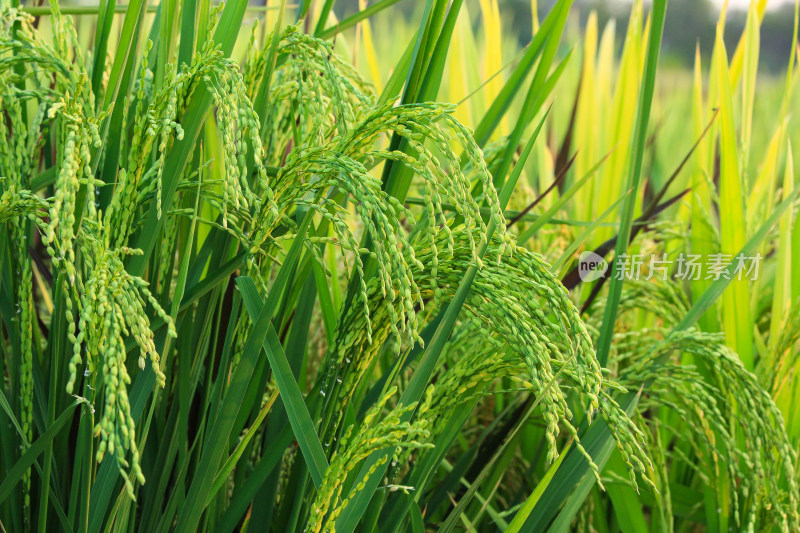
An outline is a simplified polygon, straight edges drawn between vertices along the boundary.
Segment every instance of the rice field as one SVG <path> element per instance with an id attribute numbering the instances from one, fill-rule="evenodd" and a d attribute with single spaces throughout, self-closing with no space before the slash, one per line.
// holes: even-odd
<path id="1" fill-rule="evenodd" d="M 800 257 L 797 53 L 799 4 L 794 5 L 792 46 L 783 72 L 765 72 L 761 43 L 767 0 L 751 0 L 742 34 L 732 40 L 725 6 L 719 14 L 710 55 L 699 50 L 688 67 L 665 61 L 664 29 L 671 3 L 634 1 L 622 25 L 569 0 L 530 4 L 530 41 L 520 44 L 510 29 L 509 3 L 496 0 L 360 0 L 344 10 L 333 0 L 270 0 L 260 7 L 243 1 L 180 0 L 30 4 L 0 1 L 0 532 L 371 532 L 709 532 L 800 531 Z"/>

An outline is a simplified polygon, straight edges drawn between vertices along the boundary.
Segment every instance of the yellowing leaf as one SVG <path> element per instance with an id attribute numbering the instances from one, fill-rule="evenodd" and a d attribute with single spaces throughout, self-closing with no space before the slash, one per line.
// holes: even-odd
<path id="1" fill-rule="evenodd" d="M 721 254 L 735 254 L 742 249 L 746 241 L 745 212 L 742 197 L 735 124 L 734 119 L 732 90 L 725 49 L 722 34 L 718 31 L 713 68 L 719 89 L 719 130 L 720 160 L 719 197 Z M 727 345 L 738 353 L 743 363 L 748 369 L 752 369 L 754 363 L 749 281 L 745 279 L 734 279 L 722 298 L 723 312 L 723 322 Z M 736 257 L 730 257 L 731 261 L 736 261 Z"/>

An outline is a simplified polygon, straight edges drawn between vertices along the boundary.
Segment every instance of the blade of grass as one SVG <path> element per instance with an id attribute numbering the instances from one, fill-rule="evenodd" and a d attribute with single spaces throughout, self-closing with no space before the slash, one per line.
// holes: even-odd
<path id="1" fill-rule="evenodd" d="M 512 161 L 524 133 L 525 128 L 539 111 L 557 83 L 569 62 L 572 52 L 565 57 L 556 68 L 552 75 L 550 75 L 550 68 L 559 44 L 559 39 L 551 38 L 545 46 L 536 72 L 521 109 L 519 119 L 507 142 L 503 155 L 498 166 L 493 169 L 493 181 L 496 188 L 501 189 L 511 166 Z"/>
<path id="2" fill-rule="evenodd" d="M 4 502 L 9 496 L 16 485 L 20 482 L 27 471 L 33 465 L 37 458 L 46 448 L 63 428 L 72 418 L 73 410 L 83 402 L 75 401 L 63 412 L 59 416 L 51 426 L 37 439 L 27 447 L 25 452 L 19 460 L 15 463 L 13 468 L 8 472 L 0 485 L 0 503 Z M 3 406 L 5 409 L 5 401 Z"/>
<path id="3" fill-rule="evenodd" d="M 571 242 L 569 247 L 564 251 L 556 262 L 552 266 L 552 271 L 558 273 L 564 265 L 596 229 L 606 217 L 608 217 L 624 200 L 632 191 L 628 191 L 596 218 L 596 220 Z"/>
<path id="4" fill-rule="evenodd" d="M 727 56 L 722 34 L 718 32 L 715 50 L 718 55 L 715 62 L 717 79 L 720 92 L 720 140 L 719 144 L 720 156 L 720 224 L 721 250 L 722 254 L 730 254 L 744 246 L 746 236 L 744 210 L 736 135 L 736 126 L 734 118 L 732 89 L 727 62 Z M 752 370 L 754 366 L 752 323 L 750 306 L 742 303 L 750 301 L 749 281 L 745 280 L 734 280 L 731 289 L 723 295 L 722 304 L 723 323 L 727 344 L 738 353 L 745 367 Z"/>
<path id="5" fill-rule="evenodd" d="M 627 190 L 633 190 L 632 194 L 628 195 L 623 205 L 619 235 L 615 251 L 615 258 L 625 254 L 628 248 L 637 198 L 640 185 L 647 131 L 655 86 L 656 73 L 667 4 L 666 0 L 656 0 L 653 5 L 651 16 L 651 23 L 643 81 L 637 108 L 637 117 L 633 143 L 633 156 L 630 163 Z M 607 363 L 622 287 L 622 277 L 612 276 L 597 347 L 597 358 L 602 367 Z"/>
<path id="6" fill-rule="evenodd" d="M 326 16 L 320 18 L 319 23 L 315 32 L 317 37 L 323 39 L 329 39 L 346 30 L 354 26 L 360 22 L 384 10 L 394 4 L 401 0 L 380 0 L 380 1 L 346 18 L 334 26 L 323 30 L 325 22 Z"/>
<path id="7" fill-rule="evenodd" d="M 199 523 L 215 473 L 227 448 L 228 441 L 262 347 L 268 338 L 268 327 L 278 306 L 280 297 L 299 258 L 304 237 L 311 223 L 311 216 L 307 214 L 277 276 L 265 304 L 261 308 L 248 336 L 238 365 L 232 377 L 228 388 L 222 399 L 218 413 L 207 434 L 203 445 L 200 465 L 193 478 L 182 509 L 178 517 L 177 526 L 178 530 L 194 531 Z"/>
<path id="8" fill-rule="evenodd" d="M 205 505 L 210 505 L 211 500 L 218 491 L 222 488 L 253 437 L 257 432 L 262 423 L 269 412 L 278 396 L 278 391 L 275 391 L 261 410 L 258 416 L 242 438 L 236 448 L 222 467 L 212 483 L 212 487 L 208 495 L 208 500 Z"/>
<path id="9" fill-rule="evenodd" d="M 518 244 L 524 244 L 540 230 L 545 225 L 550 222 L 552 218 L 586 183 L 602 165 L 609 156 L 611 151 L 599 161 L 582 177 L 577 181 L 554 202 L 531 226 L 521 233 L 518 239 Z"/>
<path id="10" fill-rule="evenodd" d="M 494 101 L 476 128 L 474 134 L 475 139 L 479 146 L 484 147 L 511 106 L 513 99 L 522 87 L 524 81 L 546 44 L 550 40 L 560 41 L 563 28 L 573 0 L 558 0 L 548 14 L 519 63 L 510 76 Z"/>
<path id="11" fill-rule="evenodd" d="M 315 427 L 293 374 L 282 348 L 278 337 L 273 327 L 269 326 L 264 347 L 274 373 L 288 417 L 296 438 L 308 465 L 310 473 L 317 488 L 321 485 L 324 473 L 328 466 L 322 446 L 316 433 Z M 257 311 L 260 307 L 260 300 L 254 282 L 248 277 L 241 277 L 236 280 L 251 319 L 258 319 Z"/>
<path id="12" fill-rule="evenodd" d="M 537 484 L 535 489 L 528 497 L 515 515 L 505 532 L 508 533 L 519 533 L 524 522 L 530 514 L 546 489 L 552 481 L 554 476 L 572 446 L 566 446 L 559 456 L 548 469 L 546 473 L 543 477 Z"/>

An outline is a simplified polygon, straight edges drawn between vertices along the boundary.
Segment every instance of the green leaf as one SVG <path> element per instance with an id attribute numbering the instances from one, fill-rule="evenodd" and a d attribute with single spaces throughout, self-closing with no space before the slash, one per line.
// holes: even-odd
<path id="1" fill-rule="evenodd" d="M 514 98 L 521 88 L 525 79 L 547 43 L 551 40 L 560 41 L 561 33 L 572 4 L 572 0 L 558 0 L 547 16 L 514 70 L 496 98 L 476 128 L 474 134 L 475 139 L 479 146 L 484 147 L 510 108 Z"/>
<path id="2" fill-rule="evenodd" d="M 554 463 L 550 466 L 545 475 L 537 484 L 535 489 L 528 497 L 515 515 L 509 526 L 505 531 L 507 533 L 519 533 L 523 524 L 534 508 L 541 497 L 545 490 L 550 484 L 555 474 L 559 468 L 571 447 L 572 446 L 566 446 Z"/>
<path id="3" fill-rule="evenodd" d="M 647 132 L 655 85 L 657 68 L 667 4 L 666 0 L 657 0 L 653 5 L 650 17 L 650 28 L 643 82 L 641 86 L 638 102 L 636 123 L 633 139 L 633 156 L 629 164 L 629 171 L 626 189 L 633 191 L 626 199 L 623 205 L 621 220 L 615 252 L 615 257 L 619 257 L 627 252 L 641 180 L 643 158 L 647 137 Z M 608 291 L 607 301 L 604 311 L 603 320 L 597 345 L 597 357 L 602 367 L 607 363 L 621 294 L 623 277 L 612 275 Z M 620 263 L 615 263 L 618 269 Z"/>
<path id="4" fill-rule="evenodd" d="M 264 345 L 264 349 L 270 362 L 290 423 L 307 464 L 314 483 L 318 488 L 321 484 L 328 465 L 325 455 L 314 425 L 278 337 L 273 326 L 269 325 Z M 249 277 L 239 277 L 236 282 L 241 292 L 250 317 L 255 321 L 261 302 L 254 283 Z"/>
<path id="5" fill-rule="evenodd" d="M 270 411 L 278 395 L 275 391 L 260 412 L 258 416 L 242 438 L 234 451 L 217 474 L 211 487 L 206 505 L 210 504 L 213 497 L 223 486 L 255 434 L 256 434 L 266 416 Z"/>
<path id="6" fill-rule="evenodd" d="M 72 418 L 73 410 L 83 402 L 76 401 L 63 411 L 55 421 L 42 435 L 27 448 L 20 459 L 14 464 L 13 468 L 9 471 L 0 485 L 0 503 L 4 502 L 9 496 L 14 488 L 20 481 L 39 455 L 47 448 L 56 436 Z"/>
<path id="7" fill-rule="evenodd" d="M 268 330 L 272 330 L 271 325 L 272 318 L 278 306 L 280 297 L 299 258 L 305 235 L 311 223 L 311 216 L 306 216 L 276 278 L 266 302 L 262 307 L 247 337 L 239 363 L 234 372 L 214 420 L 210 425 L 203 444 L 200 464 L 191 483 L 184 505 L 178 517 L 177 528 L 184 530 L 195 530 L 200 520 L 201 514 L 208 500 L 207 495 L 224 454 L 227 450 L 227 445 L 244 397 L 253 374 L 262 346 L 268 338 Z"/>
<path id="8" fill-rule="evenodd" d="M 323 39 L 328 39 L 354 26 L 360 22 L 399 2 L 401 0 L 381 0 L 365 8 L 346 18 L 334 26 L 323 30 L 327 15 L 330 11 L 329 5 L 332 6 L 333 2 L 328 0 L 324 6 L 328 8 L 323 10 L 317 28 L 315 32 L 316 36 Z"/>

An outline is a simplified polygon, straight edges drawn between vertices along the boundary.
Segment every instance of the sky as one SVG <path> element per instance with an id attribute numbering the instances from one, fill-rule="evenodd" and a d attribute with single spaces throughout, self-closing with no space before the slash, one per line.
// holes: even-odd
<path id="1" fill-rule="evenodd" d="M 746 8 L 750 5 L 750 0 L 730 0 L 729 5 L 732 7 L 742 8 Z M 778 7 L 783 4 L 792 2 L 795 0 L 769 0 L 768 4 L 768 8 L 773 8 Z M 719 6 L 723 6 L 724 0 L 712 0 L 712 2 Z"/>
<path id="2" fill-rule="evenodd" d="M 750 4 L 752 0 L 729 0 L 729 9 L 746 10 Z M 784 5 L 789 4 L 793 5 L 796 0 L 768 0 L 767 8 L 770 9 L 778 8 Z M 718 8 L 721 8 L 725 0 L 710 0 L 710 2 Z M 631 0 L 615 0 L 627 3 L 631 3 Z M 644 0 L 646 4 L 652 2 L 652 0 Z"/>

